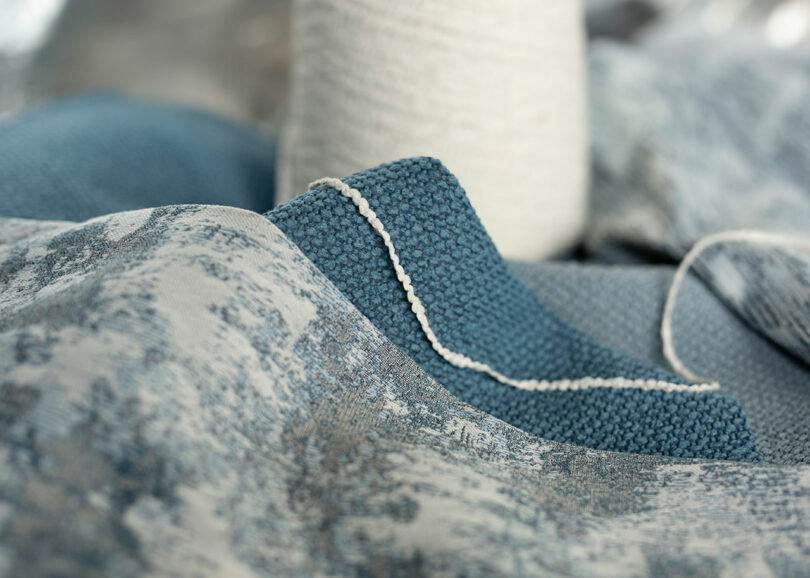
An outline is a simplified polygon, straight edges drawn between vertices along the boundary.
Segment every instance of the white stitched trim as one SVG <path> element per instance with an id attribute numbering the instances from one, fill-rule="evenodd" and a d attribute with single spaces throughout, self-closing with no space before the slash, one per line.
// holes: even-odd
<path id="1" fill-rule="evenodd" d="M 677 355 L 674 345 L 672 322 L 677 295 L 688 272 L 701 253 L 713 245 L 726 242 L 733 242 L 772 245 L 810 249 L 810 240 L 802 238 L 761 231 L 747 230 L 731 230 L 708 235 L 697 241 L 689 251 L 679 265 L 673 278 L 665 303 L 661 327 L 661 336 L 664 355 L 674 371 L 683 377 L 693 382 L 704 383 L 708 381 L 689 370 Z"/>
<path id="2" fill-rule="evenodd" d="M 560 380 L 554 381 L 529 379 L 521 380 L 510 378 L 498 372 L 485 363 L 473 360 L 464 355 L 450 350 L 441 344 L 429 324 L 423 305 L 415 293 L 411 280 L 402 267 L 388 233 L 362 194 L 339 179 L 333 178 L 322 178 L 310 184 L 309 191 L 324 186 L 332 187 L 351 200 L 375 231 L 383 240 L 398 279 L 406 293 L 407 299 L 425 335 L 433 348 L 445 361 L 458 368 L 469 369 L 488 375 L 503 384 L 527 391 L 571 391 L 596 388 L 634 389 L 655 391 L 700 393 L 720 389 L 717 383 L 705 383 L 694 385 L 678 384 L 650 379 L 646 380 L 639 379 L 633 380 L 621 377 L 611 378 L 599 378 L 587 377 L 576 380 Z"/>

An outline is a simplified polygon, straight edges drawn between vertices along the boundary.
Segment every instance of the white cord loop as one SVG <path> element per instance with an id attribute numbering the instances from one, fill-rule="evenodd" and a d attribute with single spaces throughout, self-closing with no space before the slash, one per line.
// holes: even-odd
<path id="1" fill-rule="evenodd" d="M 707 380 L 699 376 L 690 370 L 677 355 L 674 344 L 672 321 L 678 293 L 687 274 L 696 260 L 705 250 L 714 245 L 729 242 L 759 244 L 810 249 L 810 240 L 768 232 L 751 230 L 731 230 L 708 235 L 697 241 L 682 260 L 673 278 L 665 303 L 661 326 L 661 337 L 664 356 L 675 372 L 686 379 L 698 383 L 707 383 Z"/>
<path id="2" fill-rule="evenodd" d="M 529 379 L 521 380 L 510 378 L 498 372 L 485 363 L 473 360 L 464 355 L 450 350 L 441 344 L 429 324 L 423 304 L 416 295 L 410 279 L 401 265 L 392 242 L 382 223 L 370 208 L 368 202 L 359 191 L 350 187 L 340 179 L 332 178 L 322 178 L 310 184 L 309 191 L 324 186 L 328 186 L 335 189 L 351 200 L 383 240 L 394 268 L 397 278 L 405 291 L 407 299 L 425 335 L 433 348 L 445 361 L 458 368 L 469 369 L 485 374 L 506 385 L 528 391 L 572 391 L 596 388 L 635 389 L 651 391 L 701 393 L 720 389 L 717 383 L 702 383 L 694 385 L 678 384 L 651 379 L 603 378 L 587 377 L 575 380 L 558 380 L 554 381 Z"/>

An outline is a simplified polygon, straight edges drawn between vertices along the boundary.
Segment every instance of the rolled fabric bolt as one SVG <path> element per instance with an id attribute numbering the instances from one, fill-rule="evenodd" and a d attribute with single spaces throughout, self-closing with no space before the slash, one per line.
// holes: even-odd
<path id="1" fill-rule="evenodd" d="M 534 0 L 459 0 L 392 2 L 385 0 L 296 0 L 294 14 L 294 59 L 289 111 L 283 133 L 278 175 L 278 199 L 282 203 L 307 190 L 308 183 L 323 176 L 342 176 L 385 162 L 416 155 L 429 155 L 441 159 L 463 182 L 473 206 L 502 254 L 509 259 L 538 260 L 570 248 L 581 235 L 586 216 L 587 160 L 583 22 L 579 0 L 545 2 Z"/>

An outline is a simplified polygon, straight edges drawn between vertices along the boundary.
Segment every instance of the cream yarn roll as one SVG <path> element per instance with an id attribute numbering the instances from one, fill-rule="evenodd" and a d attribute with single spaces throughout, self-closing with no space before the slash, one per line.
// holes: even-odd
<path id="1" fill-rule="evenodd" d="M 290 104 L 281 146 L 278 191 L 281 203 L 306 190 L 310 182 L 324 176 L 343 176 L 385 162 L 419 155 L 436 156 L 460 179 L 481 219 L 504 257 L 531 260 L 547 257 L 573 246 L 583 230 L 586 211 L 587 158 L 583 20 L 579 0 L 306 0 L 296 0 L 294 15 L 294 54 Z"/>

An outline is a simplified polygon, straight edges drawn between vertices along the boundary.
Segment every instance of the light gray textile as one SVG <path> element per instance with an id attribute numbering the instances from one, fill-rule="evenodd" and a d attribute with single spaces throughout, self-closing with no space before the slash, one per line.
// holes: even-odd
<path id="1" fill-rule="evenodd" d="M 0 222 L 0 305 L 0 576 L 233 576 L 388 575 L 655 576 L 670 575 L 801 576 L 810 565 L 810 472 L 809 468 L 684 461 L 586 450 L 533 438 L 458 401 L 389 343 L 274 226 L 258 215 L 219 207 L 177 207 L 118 214 L 77 225 Z"/>
<path id="2" fill-rule="evenodd" d="M 721 231 L 755 230 L 794 236 L 806 243 L 803 249 L 788 248 L 786 244 L 743 239 L 716 245 L 697 260 L 695 269 L 732 308 L 755 329 L 810 364 L 810 305 L 810 149 L 807 142 L 810 124 L 810 52 L 805 49 L 778 50 L 755 35 L 738 33 L 717 36 L 702 29 L 701 11 L 689 11 L 687 15 L 651 29 L 639 45 L 596 43 L 591 52 L 591 101 L 593 172 L 593 218 L 587 241 L 589 251 L 605 261 L 614 261 L 623 251 L 636 257 L 679 261 L 697 241 Z M 684 34 L 683 18 L 692 18 L 694 33 Z"/>
<path id="3" fill-rule="evenodd" d="M 741 315 L 750 325 L 805 362 L 810 364 L 810 238 L 800 246 L 751 244 L 747 242 L 734 242 L 724 243 L 707 248 L 696 262 L 694 268 L 709 285 L 714 288 L 727 304 Z"/>
<path id="4" fill-rule="evenodd" d="M 283 100 L 286 96 L 290 51 L 289 0 L 140 0 L 12 0 L 0 3 L 0 114 L 19 111 L 34 104 L 60 97 L 103 89 L 146 98 L 177 102 L 212 111 L 240 120 L 273 127 L 280 118 Z M 13 41 L 24 37 L 26 42 Z"/>
<path id="5" fill-rule="evenodd" d="M 695 276 L 688 276 L 684 284 L 674 310 L 673 328 L 677 353 L 689 368 L 698 375 L 718 381 L 726 393 L 739 400 L 745 411 L 763 459 L 774 464 L 810 463 L 810 368 L 750 328 Z M 601 342 L 623 352 L 662 367 L 669 367 L 663 355 L 660 332 L 664 303 L 675 269 L 667 266 L 606 266 L 569 263 L 525 264 L 513 263 L 514 272 L 548 305 L 560 316 Z"/>
<path id="6" fill-rule="evenodd" d="M 810 221 L 810 196 L 805 189 L 810 175 L 810 151 L 804 138 L 810 125 L 810 63 L 795 55 L 777 52 L 762 45 L 694 37 L 681 43 L 671 42 L 659 47 L 598 43 L 591 51 L 591 104 L 593 167 L 593 221 L 587 241 L 594 251 L 607 242 L 639 246 L 679 258 L 698 238 L 721 230 L 753 228 L 796 233 L 807 232 Z"/>

